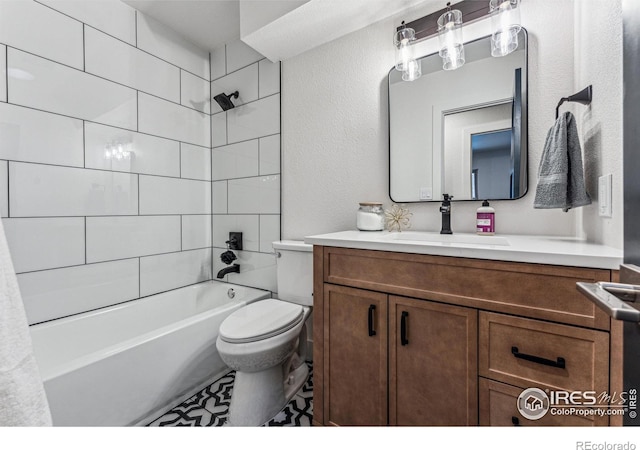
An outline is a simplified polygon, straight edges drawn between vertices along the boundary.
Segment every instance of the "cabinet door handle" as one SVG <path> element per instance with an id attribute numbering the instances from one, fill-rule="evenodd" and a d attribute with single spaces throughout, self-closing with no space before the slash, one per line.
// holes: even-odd
<path id="1" fill-rule="evenodd" d="M 369 306 L 368 313 L 368 336 L 372 336 L 376 335 L 376 331 L 374 329 L 374 313 L 376 308 L 377 307 L 373 304 Z"/>
<path id="2" fill-rule="evenodd" d="M 401 344 L 403 346 L 407 345 L 409 342 L 407 338 L 407 319 L 409 314 L 407 311 L 403 311 L 401 315 L 401 328 L 400 332 Z"/>
<path id="3" fill-rule="evenodd" d="M 511 421 L 514 427 L 515 426 L 520 426 L 519 418 L 515 416 L 512 416 Z"/>
<path id="4" fill-rule="evenodd" d="M 529 354 L 519 353 L 518 347 L 512 346 L 511 351 L 513 355 L 517 358 L 549 366 L 564 369 L 566 365 L 564 357 L 557 357 L 556 361 Z"/>

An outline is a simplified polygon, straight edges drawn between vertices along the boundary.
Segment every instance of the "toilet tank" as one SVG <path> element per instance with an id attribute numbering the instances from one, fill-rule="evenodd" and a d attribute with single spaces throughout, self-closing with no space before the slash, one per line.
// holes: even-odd
<path id="1" fill-rule="evenodd" d="M 278 298 L 282 300 L 306 306 L 312 306 L 313 302 L 313 246 L 302 241 L 282 240 L 284 241 L 277 241 L 272 244 L 275 251 L 280 255 L 277 259 L 277 282 Z"/>

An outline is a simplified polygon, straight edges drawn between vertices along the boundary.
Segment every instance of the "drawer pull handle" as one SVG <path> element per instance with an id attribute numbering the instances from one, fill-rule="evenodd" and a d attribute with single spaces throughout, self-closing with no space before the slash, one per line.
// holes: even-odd
<path id="1" fill-rule="evenodd" d="M 408 344 L 409 342 L 407 336 L 407 319 L 409 314 L 407 311 L 403 311 L 401 315 L 401 336 L 400 334 L 401 341 L 401 345 L 404 346 Z"/>
<path id="2" fill-rule="evenodd" d="M 376 335 L 376 331 L 374 329 L 374 313 L 376 308 L 377 307 L 373 304 L 369 306 L 368 313 L 368 335 L 370 336 L 374 336 Z"/>
<path id="3" fill-rule="evenodd" d="M 532 355 L 521 353 L 519 354 L 518 347 L 513 346 L 511 349 L 512 354 L 517 358 L 553 367 L 564 369 L 566 365 L 565 363 L 565 359 L 559 356 L 556 361 Z"/>
<path id="4" fill-rule="evenodd" d="M 519 418 L 515 416 L 512 416 L 511 421 L 514 427 L 515 426 L 520 426 Z"/>

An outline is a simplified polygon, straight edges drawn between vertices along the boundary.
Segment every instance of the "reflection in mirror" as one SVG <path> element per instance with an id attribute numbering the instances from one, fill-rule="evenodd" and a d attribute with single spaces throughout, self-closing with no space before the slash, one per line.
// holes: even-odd
<path id="1" fill-rule="evenodd" d="M 467 62 L 461 69 L 443 72 L 439 55 L 435 54 L 421 58 L 423 77 L 413 82 L 401 81 L 400 76 L 392 70 L 389 75 L 390 171 L 390 197 L 396 202 L 441 201 L 444 192 L 459 200 L 492 200 L 521 198 L 527 191 L 526 76 L 526 32 L 522 29 L 519 49 L 506 57 L 496 58 L 490 56 L 490 36 L 465 44 Z"/>

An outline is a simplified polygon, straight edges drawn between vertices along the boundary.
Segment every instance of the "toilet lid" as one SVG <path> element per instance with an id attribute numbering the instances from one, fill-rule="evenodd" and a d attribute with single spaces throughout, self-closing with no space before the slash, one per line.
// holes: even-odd
<path id="1" fill-rule="evenodd" d="M 292 328 L 302 320 L 304 313 L 303 306 L 273 299 L 265 299 L 240 308 L 228 316 L 220 326 L 220 336 L 222 340 L 231 343 L 244 343 L 257 341 L 278 335 Z"/>

